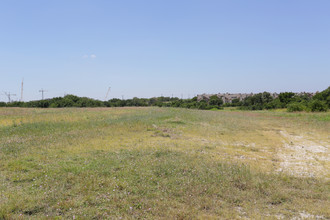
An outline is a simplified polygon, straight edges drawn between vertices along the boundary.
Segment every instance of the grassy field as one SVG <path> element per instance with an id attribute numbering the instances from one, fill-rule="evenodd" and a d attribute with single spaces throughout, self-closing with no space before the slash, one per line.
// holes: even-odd
<path id="1" fill-rule="evenodd" d="M 230 219 L 249 218 L 254 219 L 309 218 L 330 218 L 330 166 L 329 149 L 330 113 L 289 113 L 277 111 L 206 111 L 152 107 L 146 108 L 40 109 L 0 108 L 0 219 L 108 219 L 146 218 L 151 219 Z"/>

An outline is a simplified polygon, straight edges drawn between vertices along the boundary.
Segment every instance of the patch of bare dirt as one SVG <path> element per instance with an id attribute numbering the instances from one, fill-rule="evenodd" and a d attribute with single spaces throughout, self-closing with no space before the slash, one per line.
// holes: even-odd
<path id="1" fill-rule="evenodd" d="M 300 135 L 294 135 L 282 130 L 280 133 L 282 137 L 283 141 L 283 147 L 279 150 L 277 155 L 280 160 L 280 168 L 277 170 L 280 172 L 285 172 L 295 176 L 314 177 L 324 177 L 329 178 L 330 163 L 329 150 L 329 143 L 312 140 L 312 138 L 308 138 Z"/>

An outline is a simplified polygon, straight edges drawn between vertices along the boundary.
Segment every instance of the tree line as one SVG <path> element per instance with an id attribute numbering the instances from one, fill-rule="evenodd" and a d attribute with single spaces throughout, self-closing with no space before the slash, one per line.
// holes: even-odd
<path id="1" fill-rule="evenodd" d="M 102 101 L 85 97 L 80 97 L 73 95 L 67 95 L 63 97 L 57 97 L 50 99 L 40 100 L 25 102 L 9 102 L 11 103 L 0 102 L 0 107 L 17 107 L 40 108 L 54 108 L 77 107 L 114 107 L 137 106 L 147 106 L 170 107 L 186 108 L 207 110 L 216 109 L 222 109 L 225 107 L 236 107 L 242 110 L 257 110 L 270 109 L 287 108 L 288 112 L 299 111 L 327 111 L 330 107 L 330 86 L 326 89 L 311 97 L 306 94 L 297 94 L 289 92 L 280 93 L 278 97 L 273 98 L 270 93 L 266 92 L 255 94 L 242 100 L 237 99 L 233 99 L 231 103 L 224 103 L 223 100 L 216 95 L 211 96 L 207 99 L 197 100 L 197 96 L 190 99 L 180 99 L 176 97 L 167 97 L 139 98 L 125 99 L 125 100 L 114 98 L 107 101 Z"/>

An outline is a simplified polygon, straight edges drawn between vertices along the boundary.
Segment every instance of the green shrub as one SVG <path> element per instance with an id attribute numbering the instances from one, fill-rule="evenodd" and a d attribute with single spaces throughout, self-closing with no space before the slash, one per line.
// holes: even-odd
<path id="1" fill-rule="evenodd" d="M 305 110 L 305 106 L 301 103 L 292 103 L 287 106 L 287 111 L 290 112 L 294 112 L 303 111 Z"/>
<path id="2" fill-rule="evenodd" d="M 313 100 L 316 100 L 325 101 L 329 109 L 330 107 L 330 85 L 329 87 L 321 92 L 315 94 L 315 97 L 314 95 Z"/>
<path id="3" fill-rule="evenodd" d="M 309 109 L 313 112 L 322 112 L 327 111 L 328 108 L 325 102 L 326 101 L 314 100 L 310 102 L 309 105 Z"/>

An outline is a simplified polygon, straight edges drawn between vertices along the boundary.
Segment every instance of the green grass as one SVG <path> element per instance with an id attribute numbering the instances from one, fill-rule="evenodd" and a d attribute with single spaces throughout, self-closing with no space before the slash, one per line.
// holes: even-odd
<path id="1" fill-rule="evenodd" d="M 329 187 L 328 174 L 329 163 L 324 163 L 325 176 L 305 177 L 296 176 L 277 171 L 281 160 L 277 155 L 283 144 L 282 137 L 278 134 L 278 130 L 301 135 L 314 134 L 314 140 L 329 144 L 328 134 L 329 120 L 318 120 L 329 117 L 329 113 L 319 114 L 309 113 L 303 114 L 271 112 L 219 111 L 205 111 L 163 108 L 30 109 L 0 108 L 0 219 L 28 218 L 33 219 L 84 219 L 129 218 L 200 219 L 211 218 L 236 219 L 241 218 L 264 219 L 300 217 L 300 213 L 308 213 L 312 216 L 330 217 Z"/>

